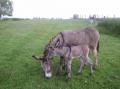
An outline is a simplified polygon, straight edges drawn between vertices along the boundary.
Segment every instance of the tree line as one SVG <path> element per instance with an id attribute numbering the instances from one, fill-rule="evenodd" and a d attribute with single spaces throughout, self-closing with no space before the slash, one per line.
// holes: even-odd
<path id="1" fill-rule="evenodd" d="M 10 16 L 12 16 L 13 8 L 13 2 L 10 0 L 0 0 L 0 20 L 1 18 L 1 17 L 5 15 Z"/>

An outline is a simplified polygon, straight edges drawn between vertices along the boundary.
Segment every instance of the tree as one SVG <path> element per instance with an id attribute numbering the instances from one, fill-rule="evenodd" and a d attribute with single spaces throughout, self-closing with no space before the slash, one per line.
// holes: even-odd
<path id="1" fill-rule="evenodd" d="M 2 15 L 4 16 L 5 15 L 12 16 L 13 9 L 12 4 L 13 4 L 11 0 L 0 0 L 0 17 L 1 19 Z"/>

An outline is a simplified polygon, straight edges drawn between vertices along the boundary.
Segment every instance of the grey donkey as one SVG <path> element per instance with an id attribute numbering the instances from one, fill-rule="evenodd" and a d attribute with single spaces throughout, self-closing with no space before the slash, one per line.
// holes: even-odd
<path id="1" fill-rule="evenodd" d="M 61 57 L 62 58 L 64 58 L 60 60 L 61 64 L 60 62 L 60 69 L 59 67 L 60 70 L 58 71 L 62 71 L 62 67 L 65 65 L 66 70 L 68 79 L 72 78 L 71 77 L 71 68 L 72 60 L 75 58 L 79 58 L 80 62 L 80 64 L 79 68 L 78 73 L 81 73 L 82 70 L 84 65 L 87 64 L 91 65 L 90 66 L 90 72 L 92 75 L 93 71 L 93 63 L 91 59 L 89 58 L 89 54 L 90 50 L 88 46 L 89 45 L 81 45 L 77 46 L 68 47 L 56 48 L 50 48 L 48 53 L 49 54 L 45 56 L 51 58 L 54 56 L 58 56 L 57 55 Z"/>
<path id="2" fill-rule="evenodd" d="M 65 31 L 59 33 L 54 37 L 51 39 L 47 47 L 46 46 L 46 50 L 49 50 L 51 48 L 56 48 L 69 47 L 81 45 L 87 45 L 90 50 L 91 50 L 94 55 L 95 59 L 94 67 L 95 69 L 98 64 L 98 58 L 99 44 L 99 40 L 100 36 L 98 31 L 94 28 L 85 28 L 83 29 L 77 29 Z"/>

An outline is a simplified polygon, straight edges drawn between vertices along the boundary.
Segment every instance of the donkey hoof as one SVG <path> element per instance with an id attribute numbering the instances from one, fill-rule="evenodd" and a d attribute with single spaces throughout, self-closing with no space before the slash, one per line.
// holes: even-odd
<path id="1" fill-rule="evenodd" d="M 93 65 L 92 69 L 93 67 L 93 70 L 96 70 L 96 65 Z"/>
<path id="2" fill-rule="evenodd" d="M 56 75 L 57 76 L 60 74 L 57 72 Z"/>
<path id="3" fill-rule="evenodd" d="M 92 76 L 94 74 L 90 72 L 89 75 Z"/>
<path id="4" fill-rule="evenodd" d="M 79 72 L 75 75 L 81 75 L 81 72 Z"/>
<path id="5" fill-rule="evenodd" d="M 61 75 L 63 73 L 59 71 L 57 73 L 56 71 L 56 76 L 59 75 Z"/>
<path id="6" fill-rule="evenodd" d="M 71 80 L 71 77 L 67 77 L 66 80 L 67 81 Z"/>
<path id="7" fill-rule="evenodd" d="M 67 72 L 63 73 L 64 76 L 68 75 L 67 74 Z"/>

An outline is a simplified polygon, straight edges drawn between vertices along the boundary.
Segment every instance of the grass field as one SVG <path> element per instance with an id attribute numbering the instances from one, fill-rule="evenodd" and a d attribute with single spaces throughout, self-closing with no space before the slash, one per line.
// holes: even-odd
<path id="1" fill-rule="evenodd" d="M 74 61 L 73 60 L 72 69 L 72 79 L 68 82 L 65 81 L 65 76 L 56 76 L 55 73 L 57 69 L 56 67 L 57 67 L 59 63 L 59 59 L 58 57 L 54 58 L 53 63 L 53 77 L 49 80 L 44 78 L 44 75 L 41 68 L 40 63 L 32 59 L 32 54 L 41 55 L 44 49 L 44 47 L 53 36 L 57 33 L 64 30 L 75 28 L 91 27 L 95 26 L 95 25 L 85 21 L 62 20 L 38 20 L 40 21 L 34 20 L 23 20 L 19 21 L 1 21 L 0 24 L 0 89 L 120 89 L 120 38 L 118 35 L 117 37 L 107 34 L 100 33 L 101 36 L 100 41 L 99 65 L 99 66 L 92 76 L 89 76 L 89 68 L 87 65 L 80 76 L 76 75 L 79 64 L 78 60 Z"/>

